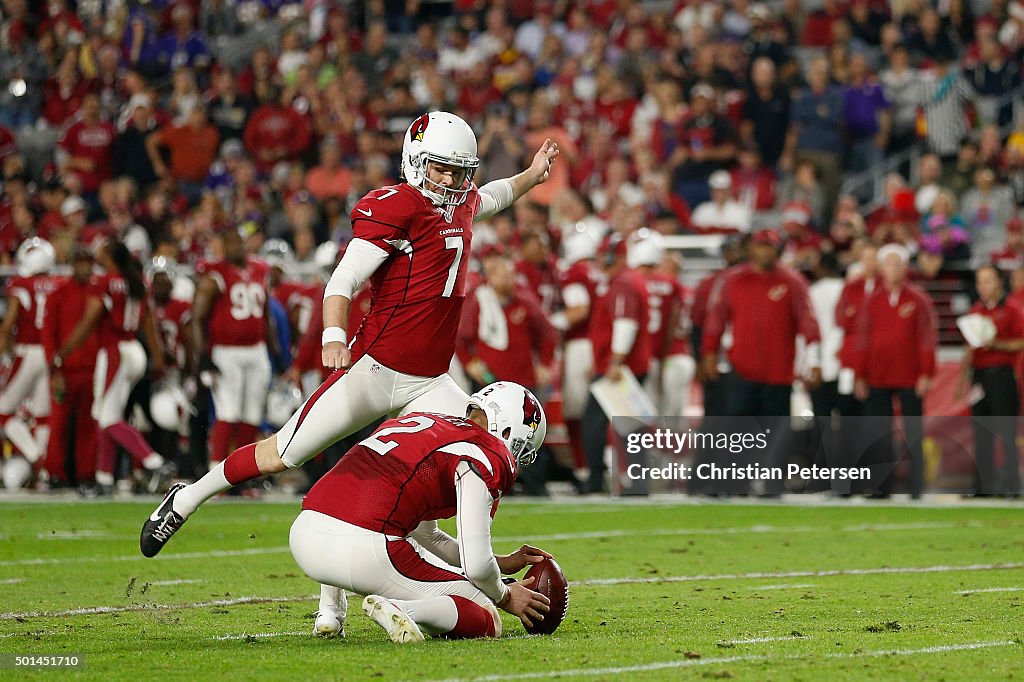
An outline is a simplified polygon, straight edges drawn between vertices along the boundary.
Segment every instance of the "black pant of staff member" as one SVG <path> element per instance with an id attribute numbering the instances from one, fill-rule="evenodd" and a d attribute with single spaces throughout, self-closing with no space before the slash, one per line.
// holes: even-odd
<path id="1" fill-rule="evenodd" d="M 974 382 L 984 394 L 972 407 L 975 453 L 977 469 L 976 495 L 993 495 L 1000 494 L 1017 495 L 1020 491 L 1019 465 L 1016 438 L 1018 420 L 1016 416 L 1019 410 L 1019 394 L 1012 366 L 1001 365 L 993 367 L 974 369 Z M 1002 447 L 1002 474 L 998 476 L 994 464 L 995 438 L 1000 440 Z"/>
<path id="2" fill-rule="evenodd" d="M 975 282 L 979 298 L 967 315 L 957 321 L 968 343 L 964 353 L 958 397 L 963 397 L 967 386 L 973 376 L 975 398 L 972 407 L 977 474 L 975 495 L 1020 494 L 1020 478 L 1016 438 L 1020 396 L 1013 369 L 1018 355 L 1024 348 L 1024 312 L 1005 301 L 1003 276 L 995 266 L 983 266 L 976 271 Z M 994 466 L 994 438 L 997 434 L 1002 444 L 1003 458 L 1002 476 L 997 476 Z"/>

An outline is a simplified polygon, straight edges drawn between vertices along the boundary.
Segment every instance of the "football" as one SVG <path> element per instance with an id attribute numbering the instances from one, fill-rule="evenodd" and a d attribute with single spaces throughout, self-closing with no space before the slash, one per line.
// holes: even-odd
<path id="1" fill-rule="evenodd" d="M 566 615 L 569 603 L 569 588 L 568 583 L 557 562 L 552 559 L 547 559 L 534 565 L 525 573 L 524 579 L 535 578 L 535 582 L 528 587 L 544 595 L 550 599 L 550 610 L 543 621 L 535 622 L 532 628 L 527 628 L 527 632 L 534 634 L 552 634 L 564 619 Z"/>

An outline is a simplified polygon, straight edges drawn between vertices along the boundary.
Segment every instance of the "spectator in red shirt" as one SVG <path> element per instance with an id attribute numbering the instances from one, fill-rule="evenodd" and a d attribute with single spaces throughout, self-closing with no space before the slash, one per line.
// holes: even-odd
<path id="1" fill-rule="evenodd" d="M 65 175 L 74 174 L 79 177 L 83 194 L 95 196 L 103 182 L 112 177 L 113 159 L 113 144 L 117 133 L 111 123 L 102 121 L 100 117 L 100 102 L 97 94 L 89 93 L 82 100 L 79 118 L 66 129 L 58 144 L 58 157 L 62 171 Z"/>
<path id="2" fill-rule="evenodd" d="M 1016 434 L 1020 400 L 1014 369 L 1020 351 L 1024 350 L 1024 312 L 1006 301 L 1002 275 L 995 265 L 984 265 L 975 272 L 975 281 L 979 299 L 968 312 L 990 318 L 995 328 L 995 336 L 980 347 L 966 346 L 962 363 L 963 373 L 957 393 L 958 400 L 964 398 L 969 381 L 980 388 L 980 399 L 971 405 L 977 468 L 975 496 L 990 496 L 1001 494 L 1016 496 L 1020 494 L 1020 481 Z M 1003 467 L 998 476 L 994 468 L 994 435 L 1002 441 Z"/>
<path id="3" fill-rule="evenodd" d="M 865 415 L 889 418 L 877 425 L 886 434 L 892 434 L 893 398 L 898 399 L 904 419 L 904 428 L 911 459 L 910 494 L 919 499 L 924 487 L 924 464 L 922 448 L 922 406 L 935 372 L 937 339 L 937 319 L 933 302 L 922 289 L 907 281 L 909 251 L 901 245 L 890 244 L 879 249 L 880 284 L 866 297 L 858 315 L 854 369 L 856 373 L 856 397 L 865 402 Z M 868 493 L 873 497 L 888 497 L 893 489 L 892 473 L 899 459 L 895 457 L 891 442 L 875 443 L 865 453 L 872 471 L 871 485 L 878 487 Z"/>
<path id="4" fill-rule="evenodd" d="M 193 203 L 197 202 L 208 174 L 219 150 L 219 134 L 216 127 L 209 121 L 205 106 L 201 104 L 195 104 L 184 125 L 169 124 L 147 138 L 146 147 L 157 176 L 163 179 L 171 178 Z M 159 152 L 160 147 L 168 148 L 170 156 L 170 165 L 165 164 Z"/>
<path id="5" fill-rule="evenodd" d="M 246 126 L 243 138 L 246 148 L 255 161 L 257 169 L 262 173 L 268 173 L 279 161 L 296 161 L 308 147 L 311 139 L 311 128 L 308 118 L 297 111 L 292 105 L 292 94 L 290 90 L 283 92 L 271 88 L 260 107 L 253 112 Z"/>

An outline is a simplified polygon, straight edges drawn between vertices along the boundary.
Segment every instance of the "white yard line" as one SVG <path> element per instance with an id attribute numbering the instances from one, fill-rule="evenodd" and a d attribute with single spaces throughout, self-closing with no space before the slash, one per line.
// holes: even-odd
<path id="1" fill-rule="evenodd" d="M 762 585 L 754 586 L 749 586 L 750 590 L 758 591 L 763 590 L 773 590 L 796 589 L 816 587 L 816 584 L 811 583 L 791 583 L 787 584 Z"/>
<path id="2" fill-rule="evenodd" d="M 247 633 L 224 635 L 211 638 L 216 641 L 226 641 L 235 640 L 256 639 L 273 638 L 287 636 L 312 636 L 311 630 L 299 632 L 263 633 L 255 633 L 251 634 Z"/>
<path id="3" fill-rule="evenodd" d="M 574 586 L 603 586 L 629 584 L 670 583 L 707 581 L 791 578 L 872 575 L 960 572 L 1024 569 L 1024 562 L 994 564 L 977 564 L 958 566 L 943 565 L 919 567 L 889 567 L 850 569 L 833 569 L 813 571 L 760 572 L 682 576 L 659 576 L 638 578 L 587 579 L 569 582 Z"/>
<path id="4" fill-rule="evenodd" d="M 534 535 L 522 535 L 514 537 L 496 537 L 491 539 L 496 542 L 537 541 L 549 541 L 608 538 L 638 536 L 706 536 L 747 534 L 796 533 L 831 533 L 894 532 L 918 530 L 929 530 L 962 528 L 966 530 L 985 526 L 975 522 L 960 523 L 952 522 L 920 522 L 901 524 L 862 524 L 837 527 L 819 526 L 788 526 L 758 525 L 738 527 L 700 528 L 620 529 L 583 532 Z"/>
<path id="5" fill-rule="evenodd" d="M 668 528 L 639 530 L 629 529 L 618 529 L 571 533 L 509 536 L 492 537 L 492 542 L 507 542 L 573 540 L 580 540 L 638 536 L 710 536 L 747 534 L 838 532 L 897 532 L 911 530 L 953 529 L 957 528 L 970 529 L 984 526 L 984 524 L 970 523 L 925 522 L 921 523 L 871 525 L 867 524 L 835 528 L 824 526 L 779 526 L 761 525 L 715 528 Z M 145 559 L 139 554 L 111 556 L 79 556 L 60 559 L 50 558 L 36 558 L 0 561 L 0 566 L 10 566 L 138 561 Z M 214 558 L 286 553 L 290 551 L 288 546 L 237 550 L 216 550 L 212 551 L 162 554 L 160 560 Z M 76 531 L 76 533 L 85 533 L 90 531 Z M 40 533 L 39 537 L 51 535 Z"/>
<path id="6" fill-rule="evenodd" d="M 175 580 L 154 581 L 147 583 L 151 586 L 169 586 L 187 584 L 200 584 L 206 582 L 205 580 L 193 579 L 179 579 Z"/>
<path id="7" fill-rule="evenodd" d="M 180 604 L 134 604 L 123 606 L 105 606 L 56 611 L 42 611 L 15 613 L 0 613 L 0 620 L 12 620 L 42 617 L 59 617 L 158 610 L 169 610 L 192 609 L 253 604 L 298 602 L 315 600 L 319 595 L 296 597 L 262 597 L 254 596 Z"/>
<path id="8" fill-rule="evenodd" d="M 107 556 L 84 556 L 61 558 L 40 558 L 0 561 L 0 566 L 38 565 L 111 562 L 132 561 L 145 560 L 140 554 L 128 554 L 130 555 Z M 161 555 L 160 561 L 174 560 L 248 556 L 285 553 L 291 550 L 286 546 L 279 547 L 257 548 L 242 550 L 217 550 L 202 552 L 180 553 L 171 553 Z"/>
<path id="9" fill-rule="evenodd" d="M 0 585 L 9 585 L 18 584 L 24 582 L 24 579 L 20 578 L 14 579 L 6 579 L 0 580 Z"/>
<path id="10" fill-rule="evenodd" d="M 629 666 L 594 668 L 577 668 L 528 673 L 498 674 L 467 678 L 451 678 L 443 682 L 499 682 L 510 680 L 603 676 L 671 669 L 760 661 L 775 661 L 809 659 L 848 659 L 899 656 L 903 657 L 960 651 L 968 651 L 1001 647 L 1020 646 L 1014 641 L 991 641 L 989 642 L 957 643 L 912 649 L 905 649 L 851 653 L 799 654 L 784 656 L 757 655 L 680 659 Z"/>
<path id="11" fill-rule="evenodd" d="M 1024 587 L 994 587 L 990 588 L 984 588 L 956 591 L 954 594 L 966 595 L 978 593 L 1019 592 L 1020 591 L 1024 591 Z"/>
<path id="12" fill-rule="evenodd" d="M 802 636 L 788 635 L 790 636 L 775 636 L 752 638 L 747 638 L 723 641 L 721 644 L 726 645 L 742 645 L 786 641 L 801 640 L 808 639 L 808 637 Z"/>

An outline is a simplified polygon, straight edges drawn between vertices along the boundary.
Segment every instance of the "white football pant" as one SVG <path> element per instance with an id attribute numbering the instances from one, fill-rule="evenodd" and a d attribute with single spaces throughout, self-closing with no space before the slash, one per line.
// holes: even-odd
<path id="1" fill-rule="evenodd" d="M 469 397 L 447 373 L 434 377 L 421 377 L 405 374 L 388 368 L 364 354 L 348 371 L 332 373 L 277 433 L 277 447 L 283 463 L 290 468 L 298 467 L 321 452 L 330 445 L 384 416 L 396 416 L 413 412 L 431 412 L 464 417 Z"/>

